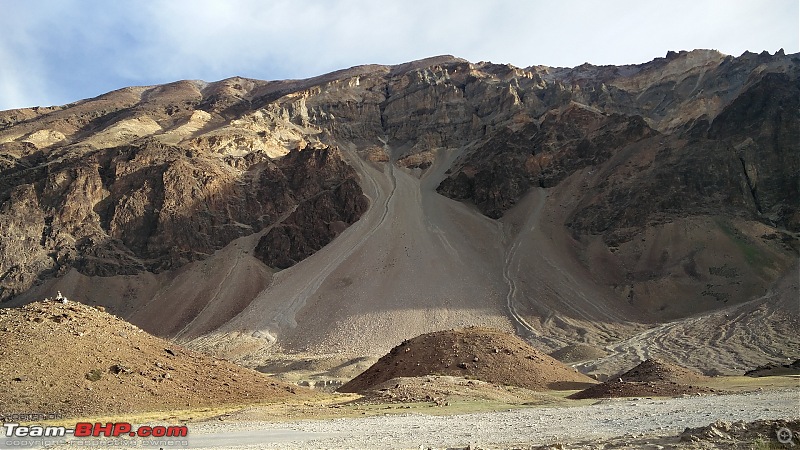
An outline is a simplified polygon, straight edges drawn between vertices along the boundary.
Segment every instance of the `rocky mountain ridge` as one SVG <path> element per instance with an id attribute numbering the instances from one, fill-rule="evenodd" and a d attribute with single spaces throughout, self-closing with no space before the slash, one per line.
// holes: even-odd
<path id="1" fill-rule="evenodd" d="M 620 337 L 605 325 L 656 322 L 721 308 L 760 296 L 797 260 L 800 186 L 800 100 L 798 55 L 746 53 L 736 58 L 711 50 L 679 51 L 637 66 L 519 67 L 441 56 L 394 66 L 359 66 L 306 80 L 264 81 L 236 77 L 214 83 L 182 81 L 159 86 L 126 88 L 66 106 L 0 111 L 0 299 L 22 304 L 57 287 L 74 296 L 101 303 L 152 332 L 167 336 L 198 337 L 259 306 L 268 310 L 264 324 L 232 322 L 229 327 L 257 336 L 255 347 L 271 347 L 276 340 L 293 349 L 328 341 L 343 332 L 314 311 L 333 308 L 344 322 L 370 310 L 391 314 L 396 303 L 374 306 L 365 291 L 400 299 L 404 290 L 347 273 L 352 258 L 388 258 L 362 269 L 417 284 L 422 297 L 450 298 L 464 295 L 448 279 L 472 273 L 456 264 L 469 264 L 484 279 L 468 301 L 494 310 L 481 325 L 508 327 L 508 319 L 520 332 L 557 336 L 540 344 L 549 349 L 571 342 L 603 342 Z M 407 337 L 440 327 L 471 325 L 446 313 L 441 323 L 421 323 Z M 319 257 L 316 252 L 345 234 L 346 251 Z M 423 283 L 414 270 L 429 263 L 434 278 Z M 395 259 L 416 252 L 421 260 L 406 267 Z M 289 338 L 307 327 L 320 331 L 319 337 Z M 444 269 L 442 258 L 447 252 L 461 255 Z M 352 333 L 369 332 L 379 342 L 381 335 L 355 324 Z M 392 347 L 386 343 L 365 346 L 372 353 Z M 465 307 L 448 300 L 440 306 L 449 311 Z"/>

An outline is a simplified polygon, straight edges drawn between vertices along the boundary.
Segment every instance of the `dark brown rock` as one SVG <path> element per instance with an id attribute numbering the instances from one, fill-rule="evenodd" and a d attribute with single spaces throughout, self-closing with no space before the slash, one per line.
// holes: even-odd
<path id="1" fill-rule="evenodd" d="M 368 206 L 368 202 L 354 178 L 354 172 L 340 161 L 338 170 L 344 170 L 346 178 L 337 185 L 330 185 L 340 178 L 320 179 L 318 170 L 305 171 L 314 181 L 304 180 L 301 185 L 305 187 L 318 185 L 319 192 L 305 190 L 308 198 L 300 201 L 296 209 L 282 222 L 274 227 L 261 238 L 255 249 L 255 255 L 268 265 L 282 269 L 287 268 L 306 258 L 327 244 L 348 226 L 358 220 Z M 337 169 L 325 168 L 322 172 L 337 172 Z M 307 163 L 304 167 L 316 167 L 318 163 Z M 286 161 L 292 167 L 299 167 L 293 163 Z M 295 172 L 294 177 L 300 177 L 299 172 Z"/>
<path id="2" fill-rule="evenodd" d="M 41 163 L 46 167 L 30 169 L 20 164 L 5 171 L 9 178 L 33 178 L 33 184 L 20 184 L 7 188 L 1 210 L 6 218 L 0 226 L 0 234 L 4 236 L 0 249 L 6 263 L 2 266 L 0 296 L 8 298 L 29 287 L 38 278 L 60 274 L 72 266 L 85 275 L 103 276 L 133 274 L 144 271 L 157 272 L 178 267 L 189 261 L 201 259 L 237 238 L 260 230 L 297 208 L 287 226 L 303 227 L 306 244 L 296 258 L 308 256 L 361 216 L 367 204 L 355 180 L 353 170 L 343 162 L 338 151 L 329 148 L 295 151 L 278 161 L 252 159 L 244 172 L 233 171 L 209 154 L 189 154 L 185 149 L 148 140 L 136 144 L 88 152 L 72 149 L 65 158 Z M 41 155 L 44 162 L 51 158 Z"/>

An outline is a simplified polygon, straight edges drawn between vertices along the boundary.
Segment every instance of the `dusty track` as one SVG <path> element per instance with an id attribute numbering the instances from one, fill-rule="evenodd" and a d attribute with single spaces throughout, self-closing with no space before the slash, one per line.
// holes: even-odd
<path id="1" fill-rule="evenodd" d="M 677 435 L 687 427 L 699 427 L 718 420 L 730 421 L 785 418 L 799 416 L 797 390 L 730 395 L 667 399 L 610 400 L 587 406 L 560 408 L 528 408 L 502 412 L 441 416 L 414 414 L 285 423 L 208 423 L 193 427 L 190 442 L 193 448 L 253 449 L 258 448 L 371 448 L 400 449 L 464 447 L 470 445 L 491 449 L 550 444 L 588 443 L 624 436 L 633 444 L 616 448 L 642 448 L 646 441 L 658 441 L 659 436 Z"/>

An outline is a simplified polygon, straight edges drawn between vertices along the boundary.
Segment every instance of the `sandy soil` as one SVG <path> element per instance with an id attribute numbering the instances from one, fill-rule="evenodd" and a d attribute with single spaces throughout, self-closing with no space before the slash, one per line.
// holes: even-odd
<path id="1" fill-rule="evenodd" d="M 350 227 L 333 242 L 300 264 L 276 274 L 272 285 L 264 291 L 240 314 L 216 332 L 191 342 L 192 347 L 235 353 L 225 342 L 252 342 L 251 347 L 264 346 L 262 358 L 266 360 L 272 343 L 257 336 L 278 336 L 278 346 L 285 350 L 327 353 L 337 350 L 357 355 L 379 355 L 406 339 L 427 332 L 470 325 L 482 325 L 509 331 L 513 329 L 507 313 L 506 284 L 501 275 L 504 251 L 497 236 L 500 231 L 495 223 L 466 206 L 433 193 L 439 171 L 443 172 L 454 154 L 443 154 L 422 181 L 391 163 L 377 168 L 364 162 L 351 147 L 348 158 L 360 174 L 365 191 L 373 205 L 360 221 Z"/>
<path id="2" fill-rule="evenodd" d="M 535 188 L 498 222 L 487 219 L 471 206 L 442 197 L 433 190 L 459 151 L 436 151 L 433 165 L 425 172 L 407 170 L 390 163 L 364 161 L 355 144 L 344 151 L 349 161 L 357 170 L 372 205 L 364 217 L 318 253 L 290 269 L 277 273 L 269 286 L 257 293 L 251 291 L 238 298 L 255 297 L 246 309 L 216 331 L 186 342 L 190 346 L 257 368 L 274 358 L 299 353 L 379 356 L 406 339 L 431 331 L 473 325 L 516 331 L 536 347 L 549 352 L 578 344 L 598 349 L 593 357 L 574 362 L 580 370 L 602 380 L 622 372 L 651 357 L 665 357 L 705 373 L 741 374 L 744 369 L 800 357 L 800 338 L 791 331 L 800 327 L 797 270 L 792 271 L 765 296 L 743 304 L 654 326 L 642 324 L 648 320 L 619 300 L 619 295 L 594 280 L 605 275 L 581 262 L 576 244 L 561 225 L 574 206 L 574 195 L 590 172 L 577 174 L 556 191 Z M 393 157 L 391 146 L 384 146 L 383 152 Z"/>
<path id="3" fill-rule="evenodd" d="M 696 385 L 711 382 L 710 378 L 690 369 L 658 359 L 648 359 L 630 370 L 622 374 L 617 378 L 612 378 L 600 384 L 589 387 L 568 397 L 572 399 L 601 398 L 611 398 L 645 396 L 675 397 L 688 394 L 696 394 L 721 393 L 710 387 Z"/>
<path id="4" fill-rule="evenodd" d="M 656 359 L 648 359 L 620 376 L 619 378 L 625 381 L 636 381 L 640 382 L 657 381 L 669 381 L 679 383 L 690 383 L 707 381 L 708 378 L 700 373 L 676 364 L 667 361 Z"/>
<path id="5" fill-rule="evenodd" d="M 607 355 L 607 352 L 597 347 L 584 344 L 571 344 L 549 354 L 551 356 L 565 363 L 576 363 L 600 358 Z"/>

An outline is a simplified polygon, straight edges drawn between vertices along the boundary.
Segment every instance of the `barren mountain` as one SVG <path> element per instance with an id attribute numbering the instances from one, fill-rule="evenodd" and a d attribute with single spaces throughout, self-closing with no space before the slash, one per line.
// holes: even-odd
<path id="1" fill-rule="evenodd" d="M 608 373 L 654 352 L 681 353 L 680 335 L 659 339 L 658 332 L 715 320 L 728 312 L 757 308 L 752 318 L 771 336 L 753 347 L 721 343 L 718 350 L 731 356 L 715 368 L 733 370 L 731 361 L 765 363 L 800 357 L 800 341 L 782 333 L 800 318 L 796 284 L 800 225 L 800 92 L 798 55 L 746 53 L 734 58 L 709 49 L 674 53 L 639 66 L 519 67 L 442 56 L 395 66 L 361 66 L 305 80 L 267 81 L 233 78 L 213 83 L 182 81 L 160 86 L 127 88 L 64 106 L 0 111 L 0 299 L 16 306 L 60 291 L 108 309 L 146 330 L 256 366 L 275 352 L 380 354 L 413 335 L 476 324 L 516 332 L 547 352 L 578 343 L 606 350 L 609 356 L 581 368 Z"/>

